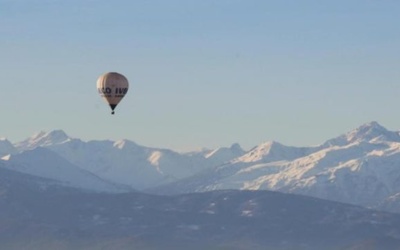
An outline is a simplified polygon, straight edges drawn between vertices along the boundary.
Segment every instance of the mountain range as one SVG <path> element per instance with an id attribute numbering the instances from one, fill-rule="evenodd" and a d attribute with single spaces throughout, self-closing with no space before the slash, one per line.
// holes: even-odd
<path id="1" fill-rule="evenodd" d="M 97 192 L 123 193 L 135 190 L 158 194 L 166 194 L 170 195 L 221 190 L 266 190 L 303 195 L 398 213 L 400 212 L 400 136 L 398 131 L 390 131 L 376 122 L 370 122 L 316 146 L 306 147 L 292 147 L 273 141 L 262 143 L 249 150 L 244 150 L 237 144 L 212 150 L 187 153 L 181 153 L 168 149 L 146 147 L 129 140 L 101 140 L 84 141 L 69 136 L 62 130 L 38 133 L 23 141 L 12 143 L 4 138 L 0 140 L 1 167 L 35 176 L 54 180 L 65 186 Z"/>
<path id="2" fill-rule="evenodd" d="M 181 153 L 168 149 L 146 147 L 129 140 L 102 140 L 84 141 L 69 136 L 62 130 L 40 132 L 25 140 L 13 143 L 4 138 L 0 140 L 0 249 L 93 249 L 149 249 L 234 249 L 265 249 L 331 249 L 356 250 L 373 249 L 396 250 L 400 244 L 400 137 L 398 131 L 389 131 L 376 122 L 370 122 L 319 145 L 310 147 L 297 147 L 287 146 L 275 141 L 265 142 L 249 150 L 244 150 L 236 143 L 228 147 L 185 153 Z"/>
<path id="3" fill-rule="evenodd" d="M 162 249 L 178 250 L 183 249 L 239 250 L 252 249 L 256 250 L 281 249 L 315 250 L 320 249 L 333 250 L 339 249 L 348 250 L 365 249 L 396 250 L 400 244 L 400 215 L 376 211 L 356 206 L 297 195 L 268 191 L 250 191 L 228 190 L 167 196 L 152 195 L 133 191 L 122 193 L 90 192 L 75 188 L 58 185 L 56 181 L 3 168 L 0 169 L 0 249 L 15 250 L 19 249 L 40 250 L 53 249 L 66 250 L 89 249 L 93 250 L 108 249 L 122 250 L 135 249 L 151 250 Z"/>

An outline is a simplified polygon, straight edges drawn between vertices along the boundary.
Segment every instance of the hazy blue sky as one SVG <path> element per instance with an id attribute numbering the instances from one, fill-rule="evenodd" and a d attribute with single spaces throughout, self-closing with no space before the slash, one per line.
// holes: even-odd
<path id="1" fill-rule="evenodd" d="M 40 130 L 62 129 L 71 136 L 85 139 L 129 139 L 143 145 L 180 149 L 227 146 L 237 141 L 246 149 L 268 140 L 275 140 L 288 145 L 315 145 L 374 119 L 392 131 L 400 128 L 400 0 L 337 0 L 333 1 L 307 0 L 136 0 L 0 0 L 0 33 L 1 113 L 0 134 L 14 142 L 25 138 Z M 111 116 L 109 108 L 98 95 L 96 88 L 96 77 L 108 71 L 116 71 L 126 75 L 130 82 L 129 93 L 116 109 L 116 115 Z"/>

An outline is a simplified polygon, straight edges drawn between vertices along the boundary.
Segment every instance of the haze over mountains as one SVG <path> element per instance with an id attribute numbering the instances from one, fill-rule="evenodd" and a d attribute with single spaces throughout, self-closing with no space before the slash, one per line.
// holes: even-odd
<path id="1" fill-rule="evenodd" d="M 400 215 L 370 210 L 364 208 L 302 196 L 266 191 L 240 191 L 230 190 L 169 196 L 159 196 L 136 192 L 115 194 L 100 192 L 84 192 L 79 189 L 64 187 L 53 181 L 6 169 L 0 167 L 0 249 L 42 249 L 114 249 L 118 250 L 133 249 L 222 249 L 242 250 L 247 249 L 263 250 L 272 249 L 341 249 L 345 250 L 366 249 L 395 250 L 400 244 Z"/>
<path id="2" fill-rule="evenodd" d="M 71 138 L 64 131 L 58 130 L 38 133 L 20 142 L 12 143 L 5 139 L 0 140 L 0 154 L 4 168 L 59 181 L 67 186 L 102 192 L 127 192 L 131 190 L 139 190 L 161 194 L 177 194 L 228 189 L 247 190 L 270 190 L 309 196 L 395 212 L 400 212 L 400 136 L 398 131 L 389 131 L 376 122 L 370 122 L 344 134 L 313 147 L 296 147 L 286 146 L 274 141 L 263 143 L 247 151 L 243 150 L 237 143 L 227 147 L 192 153 L 180 153 L 167 149 L 145 147 L 128 140 L 110 141 L 83 141 L 77 138 Z"/>
<path id="3" fill-rule="evenodd" d="M 180 153 L 167 149 L 145 147 L 128 140 L 83 141 L 77 138 L 72 138 L 60 130 L 38 133 L 20 142 L 13 143 L 4 138 L 0 140 L 0 249 L 250 249 L 397 249 L 400 244 L 400 139 L 398 131 L 389 131 L 374 121 L 363 125 L 351 131 L 313 147 L 293 147 L 274 142 L 265 142 L 245 152 L 238 144 L 211 150 L 187 153 Z"/>

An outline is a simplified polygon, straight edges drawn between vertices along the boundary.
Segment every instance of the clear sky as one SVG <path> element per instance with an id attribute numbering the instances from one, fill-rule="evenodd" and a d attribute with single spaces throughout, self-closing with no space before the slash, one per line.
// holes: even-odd
<path id="1" fill-rule="evenodd" d="M 339 0 L 331 1 L 307 0 L 97 0 L 0 0 L 0 106 L 1 112 L 0 135 L 14 142 L 24 139 L 41 130 L 61 129 L 71 136 L 86 140 L 99 139 L 130 139 L 142 145 L 184 150 L 188 150 L 204 147 L 213 148 L 238 142 L 247 149 L 265 141 L 274 140 L 287 145 L 306 146 L 318 144 L 367 122 L 376 121 L 391 130 L 400 129 L 400 0 Z M 130 82 L 129 92 L 116 109 L 116 115 L 111 116 L 109 108 L 96 92 L 96 77 L 108 71 L 116 71 L 126 75 Z"/>

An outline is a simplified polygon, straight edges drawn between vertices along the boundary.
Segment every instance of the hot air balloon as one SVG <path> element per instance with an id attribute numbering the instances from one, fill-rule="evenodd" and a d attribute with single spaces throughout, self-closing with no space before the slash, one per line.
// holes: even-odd
<path id="1" fill-rule="evenodd" d="M 111 114 L 115 114 L 114 110 L 119 103 L 123 98 L 128 91 L 129 85 L 127 78 L 121 74 L 114 72 L 109 72 L 100 76 L 97 81 L 97 88 L 98 92 L 103 99 L 108 103 L 112 110 Z"/>

